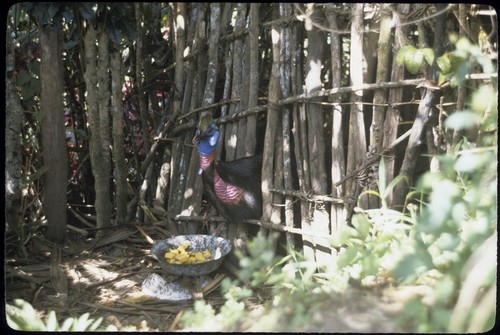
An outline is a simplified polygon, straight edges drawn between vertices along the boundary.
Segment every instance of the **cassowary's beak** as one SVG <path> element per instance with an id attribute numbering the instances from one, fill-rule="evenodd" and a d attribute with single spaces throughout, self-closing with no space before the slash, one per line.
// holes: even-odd
<path id="1" fill-rule="evenodd" d="M 201 116 L 195 136 L 193 138 L 192 143 L 195 144 L 199 139 L 201 134 L 202 134 L 206 131 L 208 127 L 213 121 L 212 115 L 211 114 L 207 112 Z"/>

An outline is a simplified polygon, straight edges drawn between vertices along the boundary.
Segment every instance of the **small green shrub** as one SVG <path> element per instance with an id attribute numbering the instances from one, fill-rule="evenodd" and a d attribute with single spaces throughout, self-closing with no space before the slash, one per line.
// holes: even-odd
<path id="1" fill-rule="evenodd" d="M 30 331 L 96 331 L 101 323 L 103 318 L 93 319 L 89 319 L 89 313 L 86 313 L 77 318 L 67 318 L 61 325 L 57 322 L 55 311 L 50 311 L 45 321 L 40 317 L 34 309 L 31 304 L 21 299 L 14 300 L 14 305 L 6 304 L 6 309 L 7 323 L 13 330 Z"/>

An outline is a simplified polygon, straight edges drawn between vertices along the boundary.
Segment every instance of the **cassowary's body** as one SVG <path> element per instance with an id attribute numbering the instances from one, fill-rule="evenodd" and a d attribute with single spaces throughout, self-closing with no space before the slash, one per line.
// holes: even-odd
<path id="1" fill-rule="evenodd" d="M 197 146 L 200 157 L 200 171 L 202 175 L 204 190 L 211 202 L 221 215 L 230 221 L 235 223 L 250 219 L 260 219 L 262 212 L 261 173 L 262 159 L 261 155 L 242 158 L 230 162 L 216 161 L 216 154 L 215 149 L 218 139 L 218 130 L 216 125 L 211 121 L 211 116 L 209 121 L 201 122 L 197 135 L 195 137 L 194 142 Z"/>

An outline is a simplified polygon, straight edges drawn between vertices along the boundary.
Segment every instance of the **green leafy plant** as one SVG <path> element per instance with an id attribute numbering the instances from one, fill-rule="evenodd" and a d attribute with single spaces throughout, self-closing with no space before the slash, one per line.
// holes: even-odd
<path id="1" fill-rule="evenodd" d="M 410 73 L 414 75 L 418 73 L 425 59 L 426 64 L 432 65 L 435 57 L 434 52 L 431 48 L 417 48 L 411 45 L 408 45 L 401 48 L 398 52 L 396 59 L 397 64 L 400 65 L 404 63 L 406 68 Z"/>
<path id="2" fill-rule="evenodd" d="M 254 239 L 247 243 L 247 253 L 237 252 L 240 262 L 240 270 L 238 279 L 225 278 L 220 287 L 226 302 L 217 312 L 208 303 L 196 301 L 193 310 L 185 312 L 181 319 L 181 325 L 191 330 L 207 329 L 229 331 L 237 330 L 240 325 L 245 322 L 249 315 L 245 301 L 261 289 L 269 286 L 272 298 L 266 306 L 266 312 L 259 316 L 259 324 L 249 324 L 246 329 L 258 331 L 266 331 L 306 329 L 312 322 L 313 318 L 309 313 L 309 306 L 314 304 L 315 295 L 311 293 L 321 286 L 315 279 L 315 273 L 319 266 L 310 262 L 305 262 L 302 256 L 297 252 L 291 250 L 287 256 L 280 258 L 275 255 L 276 233 L 266 237 L 259 233 Z"/>
<path id="3" fill-rule="evenodd" d="M 491 328 L 494 322 L 496 308 L 493 297 L 496 293 L 496 261 L 494 257 L 497 237 L 497 127 L 498 113 L 496 80 L 490 84 L 483 85 L 471 95 L 468 110 L 456 112 L 446 119 L 445 127 L 455 130 L 478 129 L 479 135 L 475 144 L 465 138 L 448 154 L 436 157 L 439 162 L 439 172 L 427 172 L 417 182 L 417 191 L 425 195 L 425 203 L 416 219 L 412 243 L 414 252 L 406 252 L 393 273 L 396 280 L 403 283 L 415 283 L 432 272 L 434 279 L 433 285 L 435 300 L 431 306 L 412 300 L 403 319 L 415 319 L 415 313 L 419 314 L 418 331 L 484 332 Z M 451 83 L 461 84 L 465 80 L 466 74 L 474 63 L 481 65 L 485 73 L 492 73 L 493 66 L 487 57 L 481 54 L 478 46 L 472 45 L 464 38 L 456 42 L 456 50 L 443 56 L 438 62 L 443 76 L 447 76 Z"/>
<path id="4" fill-rule="evenodd" d="M 6 309 L 7 323 L 13 330 L 32 331 L 96 331 L 101 323 L 103 318 L 93 319 L 89 319 L 89 313 L 86 313 L 77 318 L 67 318 L 61 325 L 57 322 L 55 311 L 50 311 L 45 321 L 39 316 L 31 304 L 21 299 L 14 300 L 14 305 L 6 304 Z"/>

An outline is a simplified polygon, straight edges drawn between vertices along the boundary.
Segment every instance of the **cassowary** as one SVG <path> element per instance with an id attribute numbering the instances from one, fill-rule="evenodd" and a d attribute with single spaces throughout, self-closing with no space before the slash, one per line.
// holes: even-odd
<path id="1" fill-rule="evenodd" d="M 220 133 L 216 124 L 213 120 L 211 115 L 207 113 L 201 119 L 195 136 L 192 141 L 197 147 L 200 160 L 200 167 L 199 172 L 202 176 L 204 186 L 204 190 L 212 204 L 222 216 L 223 216 L 231 223 L 238 223 L 245 220 L 252 219 L 259 219 L 262 214 L 261 176 L 262 156 L 258 155 L 237 159 L 229 162 L 219 161 L 216 160 L 216 148 Z"/>

